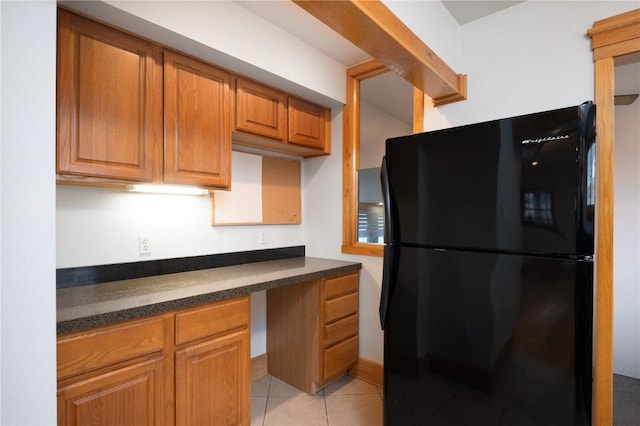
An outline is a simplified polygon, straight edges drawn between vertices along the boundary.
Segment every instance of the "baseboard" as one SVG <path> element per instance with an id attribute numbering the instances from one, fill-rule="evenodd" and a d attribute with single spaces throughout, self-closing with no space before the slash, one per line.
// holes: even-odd
<path id="1" fill-rule="evenodd" d="M 267 367 L 267 353 L 255 357 L 251 359 L 251 380 L 253 380 L 268 374 Z"/>
<path id="2" fill-rule="evenodd" d="M 383 365 L 379 363 L 363 358 L 359 358 L 358 363 L 349 370 L 349 375 L 377 386 L 383 387 Z"/>
<path id="3" fill-rule="evenodd" d="M 359 358 L 358 363 L 349 370 L 348 374 L 359 379 L 377 386 L 383 387 L 383 365 L 379 363 L 363 358 Z M 251 380 L 261 377 L 268 374 L 267 365 L 267 354 L 265 353 L 257 356 L 251 359 Z"/>

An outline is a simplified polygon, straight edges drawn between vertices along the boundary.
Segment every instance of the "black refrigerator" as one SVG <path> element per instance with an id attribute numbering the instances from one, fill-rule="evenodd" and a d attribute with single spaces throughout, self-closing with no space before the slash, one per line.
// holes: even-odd
<path id="1" fill-rule="evenodd" d="M 591 425 L 594 220 L 595 105 L 588 102 L 577 106 L 407 136 L 387 139 L 381 174 L 385 212 L 385 242 L 380 317 L 384 335 L 384 366 L 383 417 L 385 426 L 468 426 Z"/>

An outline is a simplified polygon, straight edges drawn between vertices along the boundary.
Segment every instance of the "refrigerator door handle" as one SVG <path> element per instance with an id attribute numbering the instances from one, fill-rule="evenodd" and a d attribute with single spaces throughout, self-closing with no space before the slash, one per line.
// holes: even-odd
<path id="1" fill-rule="evenodd" d="M 384 242 L 387 244 L 393 243 L 394 230 L 393 224 L 391 200 L 388 171 L 386 156 L 383 156 L 380 175 L 384 212 Z"/>
<path id="2" fill-rule="evenodd" d="M 395 287 L 397 276 L 398 267 L 397 263 L 399 255 L 400 247 L 391 245 L 385 245 L 384 250 L 383 272 L 381 290 L 381 294 L 379 306 L 379 311 L 381 327 L 384 331 L 386 323 L 391 300 L 393 296 L 393 291 Z"/>
<path id="3" fill-rule="evenodd" d="M 384 232 L 384 239 L 385 243 L 383 265 L 383 272 L 381 294 L 379 309 L 381 328 L 384 329 L 385 327 L 389 305 L 393 292 L 397 275 L 397 261 L 400 248 L 393 245 L 394 228 L 393 223 L 390 189 L 386 157 L 383 157 L 380 176 L 381 180 L 385 219 Z"/>

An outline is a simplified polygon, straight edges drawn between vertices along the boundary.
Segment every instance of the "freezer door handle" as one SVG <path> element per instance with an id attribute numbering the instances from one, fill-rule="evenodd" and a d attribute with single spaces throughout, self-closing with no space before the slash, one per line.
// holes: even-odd
<path id="1" fill-rule="evenodd" d="M 384 241 L 388 244 L 393 242 L 394 231 L 392 222 L 393 220 L 392 215 L 391 196 L 390 192 L 388 170 L 386 157 L 383 157 L 380 175 L 384 212 Z"/>
<path id="2" fill-rule="evenodd" d="M 383 271 L 380 301 L 379 307 L 379 311 L 381 327 L 384 331 L 386 323 L 391 300 L 393 296 L 393 292 L 397 278 L 398 264 L 397 264 L 399 256 L 400 247 L 385 244 L 384 251 Z"/>
<path id="3" fill-rule="evenodd" d="M 393 295 L 393 291 L 397 274 L 397 261 L 400 248 L 394 245 L 395 239 L 394 231 L 396 230 L 393 223 L 394 219 L 393 214 L 392 198 L 390 189 L 387 160 L 385 155 L 382 161 L 380 176 L 385 217 L 384 226 L 384 237 L 385 245 L 384 249 L 383 272 L 381 294 L 379 309 L 381 328 L 385 328 L 386 321 L 390 302 Z"/>

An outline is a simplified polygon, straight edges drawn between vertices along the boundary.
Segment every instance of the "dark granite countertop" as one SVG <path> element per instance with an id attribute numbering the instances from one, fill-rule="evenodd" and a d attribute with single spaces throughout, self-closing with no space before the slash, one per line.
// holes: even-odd
<path id="1" fill-rule="evenodd" d="M 360 263 L 309 257 L 296 257 L 292 258 L 250 263 L 245 264 L 117 281 L 67 288 L 57 289 L 57 334 L 59 335 L 117 322 L 166 312 L 285 285 L 293 284 L 338 274 L 358 271 L 361 267 Z"/>

